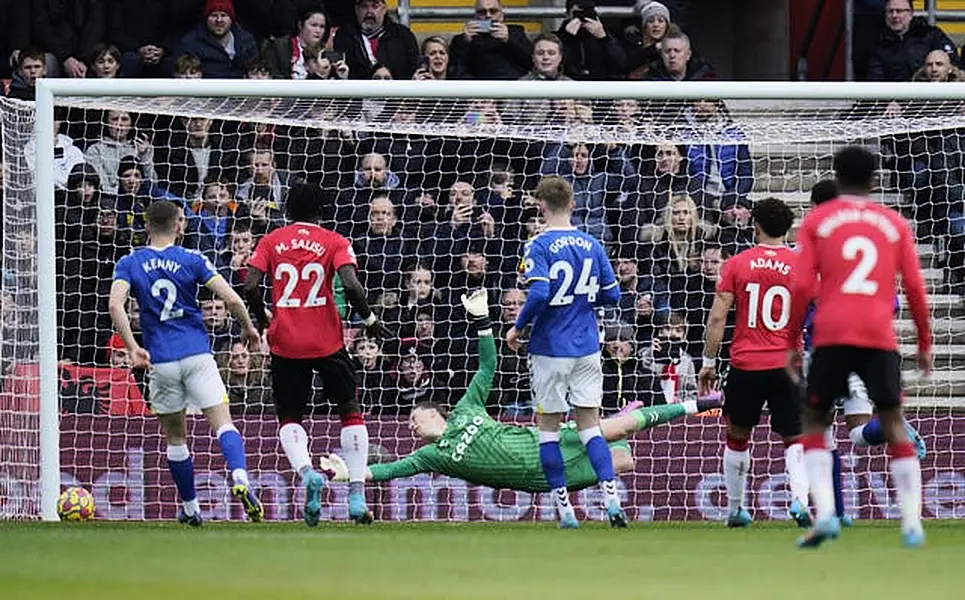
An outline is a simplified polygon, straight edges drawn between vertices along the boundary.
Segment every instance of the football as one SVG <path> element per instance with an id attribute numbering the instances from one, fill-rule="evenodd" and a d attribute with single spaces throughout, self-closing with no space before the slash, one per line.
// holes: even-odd
<path id="1" fill-rule="evenodd" d="M 74 521 L 85 521 L 93 518 L 95 511 L 94 499 L 91 493 L 82 487 L 71 487 L 63 491 L 59 498 L 57 508 L 58 514 L 61 520 Z"/>

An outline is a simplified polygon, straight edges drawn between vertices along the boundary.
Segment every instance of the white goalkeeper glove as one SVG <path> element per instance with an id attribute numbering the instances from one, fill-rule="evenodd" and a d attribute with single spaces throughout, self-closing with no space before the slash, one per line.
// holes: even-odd
<path id="1" fill-rule="evenodd" d="M 323 456 L 319 458 L 319 465 L 321 470 L 331 482 L 347 482 L 349 479 L 347 466 L 343 459 L 335 453 L 332 453 L 327 456 Z"/>
<path id="2" fill-rule="evenodd" d="M 474 317 L 481 317 L 488 316 L 489 312 L 488 299 L 488 292 L 484 287 L 467 296 L 464 294 L 460 297 L 464 307 L 469 314 Z"/>

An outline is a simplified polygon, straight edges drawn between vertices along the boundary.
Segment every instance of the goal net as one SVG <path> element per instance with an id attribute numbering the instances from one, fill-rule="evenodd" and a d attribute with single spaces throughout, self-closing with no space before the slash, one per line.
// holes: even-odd
<path id="1" fill-rule="evenodd" d="M 488 288 L 498 337 L 505 333 L 526 298 L 516 276 L 523 243 L 542 227 L 531 192 L 542 175 L 561 175 L 577 190 L 574 224 L 605 242 L 622 286 L 621 304 L 601 314 L 605 377 L 604 410 L 611 415 L 633 400 L 655 405 L 695 398 L 703 329 L 722 261 L 754 243 L 748 210 L 757 199 L 776 195 L 800 216 L 807 212 L 811 185 L 831 176 L 831 156 L 843 144 L 861 142 L 881 152 L 877 199 L 902 211 L 915 223 L 934 321 L 936 372 L 928 382 L 914 374 L 914 329 L 902 298 L 898 327 L 905 364 L 908 417 L 929 446 L 923 466 L 924 510 L 929 518 L 965 515 L 965 438 L 961 287 L 965 258 L 964 115 L 961 102 L 772 100 L 494 99 L 245 97 L 228 91 L 216 97 L 57 96 L 54 165 L 37 164 L 34 105 L 1 99 L 3 157 L 2 279 L 0 283 L 0 517 L 37 519 L 41 514 L 38 273 L 56 268 L 60 484 L 85 486 L 94 493 L 98 519 L 173 519 L 177 504 L 142 372 L 134 372 L 107 315 L 107 297 L 116 260 L 145 241 L 144 208 L 159 198 L 183 204 L 189 223 L 183 243 L 206 254 L 233 286 L 243 282 L 246 260 L 261 235 L 282 223 L 286 191 L 300 180 L 322 187 L 327 198 L 327 224 L 352 240 L 369 300 L 398 337 L 378 343 L 361 336 L 358 318 L 346 318 L 345 342 L 359 363 L 359 389 L 372 442 L 371 462 L 404 457 L 420 445 L 405 421 L 412 405 L 428 399 L 451 405 L 459 399 L 478 361 L 458 298 L 466 289 Z M 724 518 L 721 416 L 704 413 L 639 433 L 630 440 L 637 467 L 620 478 L 631 518 L 641 521 Z M 246 440 L 252 478 L 272 520 L 299 519 L 303 494 L 281 451 L 271 402 L 269 356 L 239 344 L 239 331 L 220 301 L 202 296 L 202 313 L 229 391 L 231 410 Z M 369 486 L 370 501 L 380 520 L 553 520 L 552 500 L 535 494 L 498 491 L 426 474 Z M 849 512 L 864 519 L 897 517 L 882 449 L 853 447 L 843 425 L 838 432 Z M 785 519 L 788 500 L 781 443 L 764 421 L 752 443 L 753 465 L 747 503 L 758 518 Z M 202 508 L 209 519 L 241 519 L 216 442 L 199 415 L 188 423 Z M 532 422 L 527 357 L 499 343 L 499 365 L 488 406 L 495 417 L 524 425 Z M 56 265 L 38 264 L 36 175 L 53 171 L 55 213 Z M 306 421 L 315 457 L 339 449 L 339 421 L 319 384 L 315 411 Z M 325 490 L 325 519 L 344 519 L 347 489 L 335 484 Z M 581 515 L 602 518 L 595 491 L 574 494 Z M 129 306 L 132 323 L 138 328 L 138 306 Z M 653 338 L 662 340 L 663 351 L 653 353 Z"/>

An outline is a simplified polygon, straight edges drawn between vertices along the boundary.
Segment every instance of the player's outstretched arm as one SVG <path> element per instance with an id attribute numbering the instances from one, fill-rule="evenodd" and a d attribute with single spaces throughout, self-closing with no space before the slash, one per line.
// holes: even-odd
<path id="1" fill-rule="evenodd" d="M 368 304 L 365 292 L 358 278 L 355 264 L 346 264 L 338 268 L 338 274 L 344 288 L 346 298 L 353 309 L 363 321 L 368 336 L 374 338 L 382 338 L 389 337 L 390 333 L 386 330 Z"/>
<path id="2" fill-rule="evenodd" d="M 464 402 L 473 403 L 485 407 L 492 387 L 493 378 L 497 364 L 497 353 L 489 316 L 488 294 L 485 287 L 468 296 L 462 295 L 461 300 L 478 334 L 479 366 L 470 383 L 466 393 L 460 401 L 460 404 Z"/>
<path id="3" fill-rule="evenodd" d="M 242 335 L 244 340 L 249 343 L 254 343 L 258 341 L 260 337 L 258 331 L 255 327 L 247 308 L 241 297 L 236 293 L 221 275 L 216 275 L 208 280 L 204 285 L 209 289 L 218 297 L 223 300 L 228 311 L 242 326 Z"/>
<path id="4" fill-rule="evenodd" d="M 734 302 L 734 296 L 731 292 L 717 291 L 715 296 L 705 329 L 704 352 L 703 360 L 698 377 L 698 392 L 700 396 L 705 396 L 710 393 L 714 381 L 717 377 L 716 360 L 723 339 L 727 316 Z"/>
<path id="5" fill-rule="evenodd" d="M 900 273 L 910 311 L 916 327 L 918 351 L 918 366 L 923 375 L 930 375 L 933 366 L 932 349 L 932 337 L 929 308 L 927 302 L 927 294 L 913 237 L 910 232 L 910 228 L 906 225 L 902 247 L 902 260 L 900 268 Z"/>
<path id="6" fill-rule="evenodd" d="M 150 366 L 150 354 L 138 344 L 134 336 L 126 308 L 130 287 L 129 281 L 122 279 L 115 279 L 112 284 L 109 297 L 109 312 L 115 327 L 131 357 L 135 368 L 146 368 Z"/>

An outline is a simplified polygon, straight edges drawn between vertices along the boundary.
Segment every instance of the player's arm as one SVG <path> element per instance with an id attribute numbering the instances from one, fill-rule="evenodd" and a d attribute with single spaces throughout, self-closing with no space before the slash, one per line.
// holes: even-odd
<path id="1" fill-rule="evenodd" d="M 138 368 L 145 368 L 150 366 L 150 354 L 138 344 L 134 336 L 127 310 L 127 303 L 131 284 L 126 279 L 115 277 L 109 294 L 109 312 L 115 327 L 132 359 L 134 366 Z"/>
<path id="2" fill-rule="evenodd" d="M 907 225 L 903 232 L 900 272 L 904 289 L 916 328 L 918 351 L 918 365 L 921 372 L 925 375 L 931 374 L 932 366 L 932 336 L 929 309 L 927 302 L 927 294 L 914 241 Z"/>
<path id="3" fill-rule="evenodd" d="M 471 381 L 465 394 L 458 404 L 469 403 L 485 408 L 492 386 L 494 374 L 497 364 L 497 352 L 490 322 L 487 290 L 483 288 L 468 296 L 462 295 L 462 302 L 473 323 L 478 335 L 479 366 Z"/>
<path id="4" fill-rule="evenodd" d="M 537 317 L 548 305 L 550 297 L 549 274 L 549 267 L 545 249 L 534 240 L 527 243 L 524 251 L 522 280 L 524 285 L 528 285 L 527 297 L 523 307 L 514 325 L 507 334 L 507 343 L 511 349 L 518 350 L 521 344 L 518 340 L 519 333 Z"/>
<path id="5" fill-rule="evenodd" d="M 215 274 L 205 282 L 205 286 L 224 302 L 229 313 L 242 325 L 244 341 L 255 342 L 260 338 L 259 333 L 253 322 L 246 306 L 242 299 L 220 274 Z"/>
<path id="6" fill-rule="evenodd" d="M 619 285 L 614 270 L 607 257 L 602 245 L 596 244 L 597 259 L 600 265 L 601 271 L 600 291 L 596 298 L 595 306 L 614 306 L 619 303 L 621 295 Z"/>
<path id="7" fill-rule="evenodd" d="M 353 262 L 339 267 L 337 272 L 343 286 L 345 297 L 352 308 L 362 320 L 368 337 L 381 338 L 389 337 L 389 333 L 384 327 L 369 305 L 363 287 L 357 276 L 357 268 Z"/>
<path id="8" fill-rule="evenodd" d="M 703 359 L 698 378 L 698 391 L 701 396 L 707 395 L 711 390 L 711 385 L 717 374 L 716 369 L 716 361 L 723 338 L 728 314 L 734 302 L 734 294 L 728 291 L 718 290 L 715 295 L 705 328 L 704 351 Z"/>
<path id="9" fill-rule="evenodd" d="M 818 280 L 813 231 L 807 216 L 798 233 L 799 257 L 792 276 L 792 292 L 791 307 L 788 326 L 788 349 L 795 353 L 799 353 L 802 341 L 803 326 L 808 314 L 809 307 L 816 296 Z"/>
<path id="10" fill-rule="evenodd" d="M 431 464 L 441 462 L 432 458 L 438 457 L 439 451 L 435 446 L 426 446 L 405 458 L 387 463 L 373 465 L 366 470 L 366 481 L 380 482 L 403 477 L 407 477 L 432 470 Z M 329 479 L 336 482 L 343 482 L 348 481 L 348 471 L 343 459 L 335 454 L 331 454 L 327 457 L 323 456 L 319 460 L 319 466 Z"/>
<path id="11" fill-rule="evenodd" d="M 271 269 L 271 248 L 270 241 L 266 241 L 269 235 L 260 240 L 254 252 L 248 261 L 245 281 L 243 285 L 243 292 L 251 312 L 254 316 L 260 330 L 267 329 L 270 319 L 265 305 L 261 286 L 265 273 Z"/>

